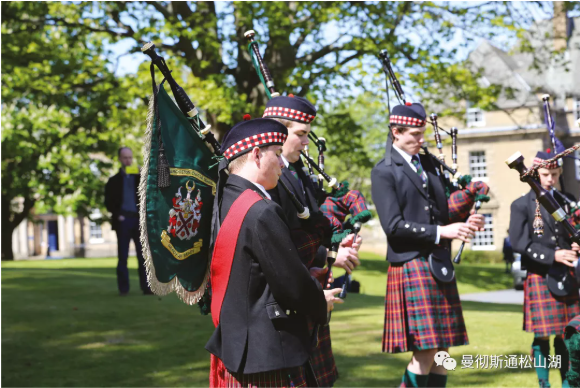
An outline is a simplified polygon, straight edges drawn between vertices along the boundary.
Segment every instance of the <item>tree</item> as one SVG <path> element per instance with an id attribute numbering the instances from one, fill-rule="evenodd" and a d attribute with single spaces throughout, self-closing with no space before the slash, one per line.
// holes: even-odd
<path id="1" fill-rule="evenodd" d="M 112 157 L 123 133 L 142 133 L 132 119 L 144 116 L 145 108 L 142 103 L 149 91 L 146 62 L 140 69 L 142 76 L 115 77 L 112 69 L 115 60 L 107 45 L 126 40 L 132 42 L 129 53 L 137 52 L 145 42 L 154 41 L 172 69 L 181 76 L 183 87 L 206 115 L 206 120 L 220 136 L 246 113 L 256 117 L 262 114 L 266 96 L 252 65 L 243 34 L 248 29 L 256 30 L 265 61 L 270 68 L 279 91 L 305 96 L 316 102 L 320 112 L 320 120 L 315 121 L 333 142 L 331 151 L 347 153 L 349 141 L 359 139 L 360 153 L 348 157 L 357 165 L 348 171 L 362 173 L 371 166 L 385 139 L 376 134 L 386 134 L 386 128 L 378 127 L 371 134 L 366 124 L 371 116 L 382 126 L 386 116 L 379 117 L 384 78 L 376 56 L 381 49 L 387 49 L 409 96 L 435 96 L 439 85 L 453 85 L 458 91 L 451 96 L 457 101 L 466 98 L 475 103 L 481 98 L 492 105 L 498 90 L 481 88 L 477 83 L 477 73 L 458 60 L 480 36 L 490 39 L 500 36 L 508 42 L 520 37 L 536 16 L 529 10 L 546 15 L 550 2 L 519 5 L 508 2 L 449 3 L 421 2 L 200 2 L 137 1 L 133 2 L 72 3 L 3 3 L 2 44 L 2 98 L 5 129 L 2 134 L 3 166 L 2 187 L 3 231 L 3 257 L 8 257 L 11 230 L 39 203 L 60 211 L 70 204 L 74 211 L 84 211 L 96 204 L 102 178 L 96 180 L 91 169 L 105 172 L 111 163 L 93 159 L 91 155 L 99 152 Z M 334 161 L 345 155 L 330 156 L 330 170 L 341 168 Z M 363 182 L 362 177 L 338 175 L 344 177 Z M 375 116 L 369 113 L 368 106 L 377 108 Z M 566 7 L 578 7 L 578 3 L 566 3 Z"/>
<path id="2" fill-rule="evenodd" d="M 2 7 L 2 123 L 2 260 L 12 260 L 12 232 L 33 210 L 42 211 L 48 209 L 60 214 L 71 211 L 87 216 L 91 208 L 102 206 L 103 179 L 112 166 L 111 160 L 122 141 L 130 138 L 129 131 L 138 129 L 134 119 L 136 110 L 141 103 L 134 97 L 142 94 L 131 77 L 117 78 L 109 68 L 102 38 L 87 29 L 55 22 L 54 14 L 67 19 L 73 10 L 63 3 L 3 2 Z M 73 12 L 88 12 L 91 5 L 81 5 Z"/>

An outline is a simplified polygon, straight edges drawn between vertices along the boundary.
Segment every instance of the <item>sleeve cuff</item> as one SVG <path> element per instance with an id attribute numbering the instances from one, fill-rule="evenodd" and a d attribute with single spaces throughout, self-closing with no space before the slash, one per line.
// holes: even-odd
<path id="1" fill-rule="evenodd" d="M 439 244 L 440 240 L 440 226 L 438 225 L 436 229 L 436 238 L 435 243 L 436 245 Z"/>

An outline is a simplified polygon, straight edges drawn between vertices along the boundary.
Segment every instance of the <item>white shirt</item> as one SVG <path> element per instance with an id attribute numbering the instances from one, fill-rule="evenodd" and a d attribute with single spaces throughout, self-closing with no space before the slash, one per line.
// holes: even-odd
<path id="1" fill-rule="evenodd" d="M 265 189 L 263 186 L 258 183 L 254 182 L 252 182 L 254 185 L 258 187 L 267 198 L 271 200 L 271 196 L 269 194 Z"/>
<path id="2" fill-rule="evenodd" d="M 282 155 L 281 154 L 281 158 L 286 168 L 288 168 L 289 164 L 288 160 Z"/>
<path id="3" fill-rule="evenodd" d="M 403 158 L 413 170 L 413 171 L 417 172 L 416 166 L 412 163 L 412 159 L 414 155 L 410 155 L 398 147 L 393 143 L 393 147 Z M 440 226 L 437 226 L 437 234 L 435 242 L 435 244 L 439 244 L 440 238 Z M 426 174 L 425 171 L 424 174 Z"/>

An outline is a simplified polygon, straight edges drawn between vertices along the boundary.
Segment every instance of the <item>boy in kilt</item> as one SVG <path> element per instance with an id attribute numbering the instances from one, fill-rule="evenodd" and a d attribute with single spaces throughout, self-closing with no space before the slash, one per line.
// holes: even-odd
<path id="1" fill-rule="evenodd" d="M 533 333 L 532 354 L 536 361 L 534 363 L 540 387 L 549 387 L 549 358 L 550 348 L 549 339 L 550 335 L 556 335 L 554 342 L 555 353 L 561 357 L 561 365 L 560 372 L 563 386 L 569 386 L 565 376 L 568 369 L 568 353 L 562 337 L 563 331 L 570 320 L 580 313 L 580 303 L 577 286 L 573 287 L 566 295 L 556 290 L 557 296 L 549 288 L 547 275 L 554 278 L 566 273 L 577 261 L 578 245 L 572 243 L 566 232 L 536 200 L 536 194 L 532 190 L 512 203 L 509 231 L 510 240 L 514 251 L 521 254 L 522 267 L 527 268 L 527 277 L 524 284 L 524 310 L 523 329 L 527 332 Z M 556 161 L 538 170 L 538 177 L 543 188 L 553 193 L 556 200 L 564 207 L 562 195 L 570 195 L 557 193 L 553 188 L 560 176 L 561 170 Z M 548 153 L 538 151 L 533 165 L 538 165 L 551 157 Z"/>
<path id="2" fill-rule="evenodd" d="M 447 252 L 445 260 L 451 265 L 449 249 L 451 238 L 467 241 L 484 226 L 483 216 L 478 214 L 470 215 L 466 222 L 449 223 L 448 205 L 442 177 L 428 156 L 418 154 L 424 142 L 426 114 L 422 105 L 417 103 L 395 106 L 390 116 L 391 132 L 387 142 L 385 157 L 376 164 L 371 173 L 372 195 L 381 224 L 387 236 L 388 244 L 387 259 L 390 263 L 388 271 L 383 342 L 383 351 L 388 353 L 413 352 L 412 358 L 403 375 L 401 387 L 445 387 L 447 379 L 446 369 L 434 363 L 434 356 L 439 351 L 448 351 L 449 347 L 468 344 L 468 340 L 455 278 L 450 282 L 441 282 L 435 279 L 429 270 L 428 257 L 436 252 Z"/>
<path id="3" fill-rule="evenodd" d="M 220 163 L 220 170 L 214 207 L 212 234 L 213 253 L 211 267 L 212 300 L 211 305 L 212 319 L 216 328 L 205 348 L 211 353 L 210 387 L 271 387 L 308 386 L 304 366 L 310 355 L 310 335 L 308 331 L 307 316 L 317 323 L 324 324 L 334 304 L 343 302 L 336 295 L 341 289 L 323 291 L 320 283 L 302 263 L 291 239 L 285 216 L 280 206 L 271 200 L 267 190 L 276 187 L 283 165 L 281 159 L 282 145 L 287 137 L 287 128 L 272 119 L 256 119 L 239 123 L 230 130 L 222 143 L 224 158 Z M 227 166 L 229 177 L 224 173 Z"/>
<path id="4" fill-rule="evenodd" d="M 330 221 L 323 215 L 318 206 L 320 193 L 313 183 L 300 157 L 300 153 L 309 143 L 309 133 L 317 112 L 315 107 L 306 98 L 290 95 L 271 98 L 268 102 L 263 117 L 273 118 L 283 124 L 288 129 L 288 137 L 282 148 L 282 159 L 285 167 L 280 178 L 310 211 L 310 218 L 306 220 L 299 219 L 296 209 L 285 191 L 279 186 L 270 191 L 273 200 L 281 206 L 289 222 L 293 240 L 304 264 L 310 269 L 323 268 L 326 262 L 327 249 L 324 245 L 330 241 L 331 228 Z M 324 325 L 319 329 L 317 346 L 313 350 L 310 360 L 310 364 L 318 386 L 325 387 L 333 386 L 339 376 L 332 352 L 329 325 Z M 358 250 L 363 240 L 359 235 L 354 243 L 352 234 L 344 239 L 340 245 L 334 267 L 345 269 L 349 274 L 359 265 Z M 314 322 L 310 319 L 309 324 L 311 331 L 314 327 Z"/>

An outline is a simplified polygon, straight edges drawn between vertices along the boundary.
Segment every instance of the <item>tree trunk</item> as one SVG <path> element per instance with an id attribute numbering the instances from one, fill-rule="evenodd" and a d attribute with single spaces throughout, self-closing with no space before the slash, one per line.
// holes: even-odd
<path id="1" fill-rule="evenodd" d="M 1 257 L 1 261 L 10 260 L 14 260 L 12 240 L 13 232 L 18 226 L 29 214 L 34 205 L 35 201 L 29 197 L 25 197 L 22 206 L 22 211 L 19 213 L 13 213 L 13 209 L 11 207 L 12 199 L 3 194 L 1 197 L 1 211 L 2 209 L 1 225 L 2 231 L 0 240 L 2 244 Z"/>
<path id="2" fill-rule="evenodd" d="M 9 201 L 8 203 L 3 196 L 2 201 L 1 236 L 1 242 L 2 246 L 1 253 L 1 261 L 9 261 L 14 260 L 12 241 L 12 237 L 14 228 L 10 220 L 10 216 Z"/>

